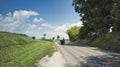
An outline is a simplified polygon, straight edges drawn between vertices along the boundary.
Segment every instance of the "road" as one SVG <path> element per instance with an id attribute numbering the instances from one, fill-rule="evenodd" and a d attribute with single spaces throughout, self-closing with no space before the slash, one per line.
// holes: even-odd
<path id="1" fill-rule="evenodd" d="M 110 52 L 98 49 L 99 48 L 84 46 L 80 46 L 80 45 L 78 46 L 74 44 L 69 43 L 64 45 L 60 45 L 57 43 L 56 43 L 58 47 L 58 48 L 61 52 L 63 54 L 64 58 L 66 61 L 66 67 L 120 67 L 120 54 Z"/>

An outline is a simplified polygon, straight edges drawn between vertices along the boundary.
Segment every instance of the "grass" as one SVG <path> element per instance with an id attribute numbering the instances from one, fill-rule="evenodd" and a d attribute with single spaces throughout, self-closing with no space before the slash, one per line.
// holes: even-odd
<path id="1" fill-rule="evenodd" d="M 79 42 L 76 43 L 84 43 L 86 45 L 90 46 L 97 47 L 111 51 L 120 53 L 120 32 L 112 32 L 114 33 L 110 33 L 106 34 L 104 38 L 102 38 L 100 37 L 95 40 L 91 42 L 88 40 L 82 40 Z"/>
<path id="2" fill-rule="evenodd" d="M 22 34 L 11 33 L 7 32 L 0 32 L 0 48 L 11 46 L 20 44 L 18 45 L 22 44 L 21 45 L 25 43 L 27 43 L 33 41 L 32 38 L 29 37 Z"/>
<path id="3" fill-rule="evenodd" d="M 112 32 L 114 33 L 110 33 L 106 34 L 104 38 L 98 38 L 90 44 L 93 46 L 100 47 L 101 48 L 112 51 L 116 52 L 120 52 L 120 32 Z"/>
<path id="4" fill-rule="evenodd" d="M 66 42 L 70 42 L 70 40 L 69 39 L 65 39 Z"/>
<path id="5" fill-rule="evenodd" d="M 25 43 L 28 43 L 34 40 L 30 39 L 32 38 L 26 37 L 10 37 L 6 38 L 0 38 L 0 48 L 11 46 L 16 45 L 21 45 Z"/>
<path id="6" fill-rule="evenodd" d="M 47 55 L 51 56 L 54 51 L 53 43 L 51 41 L 37 40 L 31 40 L 29 37 L 18 35 L 19 36 L 15 35 L 15 38 L 13 34 L 12 33 L 12 37 L 9 36 L 7 37 L 2 38 L 5 40 L 0 39 L 2 43 L 0 43 L 0 48 L 1 46 L 0 51 L 0 67 L 35 67 L 35 63 L 43 57 Z M 8 42 L 9 41 L 11 42 Z M 8 43 L 5 43 L 6 42 Z"/>

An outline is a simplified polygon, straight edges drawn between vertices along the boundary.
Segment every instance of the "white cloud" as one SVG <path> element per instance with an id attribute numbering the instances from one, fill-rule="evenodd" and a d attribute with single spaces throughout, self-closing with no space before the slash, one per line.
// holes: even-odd
<path id="1" fill-rule="evenodd" d="M 44 28 L 40 27 L 36 26 L 38 25 L 33 24 L 29 24 L 29 28 L 27 28 L 25 32 L 23 33 L 28 35 L 31 36 L 36 36 L 36 38 L 41 38 L 43 33 L 41 32 L 43 32 L 42 29 Z"/>
<path id="2" fill-rule="evenodd" d="M 34 11 L 21 10 L 16 11 L 18 10 L 16 10 L 13 14 L 13 17 L 18 19 L 22 18 L 26 19 L 31 17 L 32 16 L 36 16 L 40 14 Z"/>
<path id="3" fill-rule="evenodd" d="M 1 18 L 0 21 L 0 25 L 2 29 L 3 30 L 7 30 L 12 31 L 15 27 L 19 26 L 19 22 L 13 18 L 12 14 L 10 12 L 6 15 L 8 16 L 3 17 L 2 14 L 0 18 Z"/>
<path id="4" fill-rule="evenodd" d="M 38 29 L 40 32 L 43 28 L 42 27 L 38 27 Z"/>
<path id="5" fill-rule="evenodd" d="M 42 23 L 44 24 L 41 24 L 41 26 L 52 29 L 54 29 L 56 26 L 46 23 Z"/>
<path id="6" fill-rule="evenodd" d="M 35 24 L 31 24 L 30 27 L 30 29 L 33 29 L 37 27 Z"/>
<path id="7" fill-rule="evenodd" d="M 79 27 L 83 26 L 81 21 L 80 21 L 76 23 L 66 24 L 65 24 L 58 26 L 57 27 L 55 30 L 56 31 L 62 31 L 66 32 L 66 30 L 74 26 L 81 26 Z"/>
<path id="8" fill-rule="evenodd" d="M 67 29 L 67 25 L 65 24 L 60 26 L 59 26 L 54 30 L 57 31 L 65 31 Z"/>
<path id="9" fill-rule="evenodd" d="M 8 18 L 9 17 L 13 16 L 12 15 L 11 12 L 7 13 Z"/>
<path id="10" fill-rule="evenodd" d="M 83 25 L 82 26 L 82 21 L 78 21 L 80 22 L 74 23 L 69 25 L 69 27 L 78 26 L 82 27 Z"/>
<path id="11" fill-rule="evenodd" d="M 36 23 L 44 21 L 44 19 L 42 18 L 34 18 L 33 21 L 34 22 Z"/>

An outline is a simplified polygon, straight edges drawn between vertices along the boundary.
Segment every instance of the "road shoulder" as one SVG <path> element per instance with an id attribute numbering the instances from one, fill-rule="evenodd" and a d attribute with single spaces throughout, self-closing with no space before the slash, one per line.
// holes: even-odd
<path id="1" fill-rule="evenodd" d="M 59 51 L 57 51 L 53 54 L 54 55 L 50 57 L 46 56 L 40 60 L 37 64 L 37 67 L 65 67 L 65 63 L 66 63 L 62 55 Z"/>

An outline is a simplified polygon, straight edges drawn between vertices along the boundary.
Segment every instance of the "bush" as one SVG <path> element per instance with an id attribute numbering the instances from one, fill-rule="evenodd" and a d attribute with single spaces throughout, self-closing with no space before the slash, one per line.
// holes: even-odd
<path id="1" fill-rule="evenodd" d="M 37 37 L 33 36 L 32 39 L 35 40 L 36 38 Z"/>

